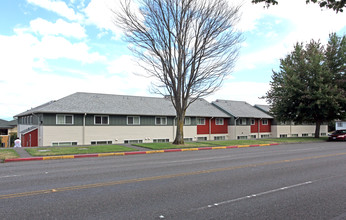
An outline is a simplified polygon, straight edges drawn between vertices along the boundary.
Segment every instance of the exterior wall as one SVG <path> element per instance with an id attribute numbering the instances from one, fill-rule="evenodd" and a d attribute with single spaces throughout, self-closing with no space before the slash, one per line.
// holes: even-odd
<path id="1" fill-rule="evenodd" d="M 229 138 L 232 139 L 237 139 L 238 136 L 247 136 L 249 138 L 251 134 L 251 126 L 247 125 L 240 125 L 234 126 L 236 125 L 232 125 L 228 127 L 229 134 Z"/>
<path id="2" fill-rule="evenodd" d="M 275 137 L 279 138 L 280 136 L 280 134 L 287 135 L 287 137 L 294 137 L 295 134 L 298 134 L 298 137 L 302 137 L 303 134 L 308 134 L 308 136 L 312 137 L 315 132 L 315 125 L 276 125 L 272 126 L 272 136 Z M 321 125 L 320 130 L 321 135 L 322 133 L 327 134 L 328 132 L 328 126 L 326 125 Z"/>
<path id="3" fill-rule="evenodd" d="M 346 121 L 337 121 L 336 124 L 336 130 L 346 129 Z"/>
<path id="4" fill-rule="evenodd" d="M 263 125 L 263 119 L 255 119 L 255 124 L 253 125 L 251 125 L 251 133 L 270 133 L 271 131 L 271 121 L 273 120 L 267 119 L 268 120 L 268 124 L 267 125 Z M 261 131 L 258 131 L 259 130 Z"/>
<path id="5" fill-rule="evenodd" d="M 92 141 L 111 141 L 115 144 L 119 144 L 124 143 L 125 140 L 141 140 L 145 143 L 149 143 L 153 142 L 153 139 L 169 139 L 170 143 L 175 139 L 176 126 L 84 126 L 42 126 L 43 139 L 42 146 L 51 146 L 53 142 L 77 142 L 78 145 L 90 145 Z M 184 138 L 192 138 L 196 141 L 197 135 L 197 126 L 184 126 Z M 85 132 L 83 136 L 83 131 Z"/>
<path id="6" fill-rule="evenodd" d="M 228 134 L 228 119 L 225 119 L 224 117 L 224 124 L 222 125 L 216 125 L 215 120 L 217 119 L 213 118 L 205 118 L 205 125 L 197 125 L 197 134 L 204 136 L 202 135 L 217 134 Z M 210 126 L 211 124 L 211 128 Z"/>
<path id="7" fill-rule="evenodd" d="M 21 141 L 22 147 L 34 147 L 38 146 L 38 129 L 36 129 L 27 133 L 22 136 L 22 140 Z"/>

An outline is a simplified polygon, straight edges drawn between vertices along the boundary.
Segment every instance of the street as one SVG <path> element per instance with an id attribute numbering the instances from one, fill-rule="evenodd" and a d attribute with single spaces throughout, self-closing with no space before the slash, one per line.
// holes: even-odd
<path id="1" fill-rule="evenodd" d="M 294 144 L 221 150 L 211 150 L 110 157 L 20 162 L 0 164 L 0 219 L 171 219 L 335 219 L 346 219 L 346 142 L 324 142 L 322 143 Z"/>

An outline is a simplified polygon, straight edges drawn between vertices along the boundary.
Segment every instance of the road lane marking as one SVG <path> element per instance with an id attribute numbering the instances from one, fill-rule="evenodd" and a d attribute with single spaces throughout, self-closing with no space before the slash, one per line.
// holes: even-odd
<path id="1" fill-rule="evenodd" d="M 100 187 L 110 186 L 140 182 L 149 181 L 168 179 L 180 177 L 211 173 L 218 172 L 234 170 L 244 168 L 256 167 L 261 166 L 278 164 L 287 163 L 305 160 L 317 159 L 329 157 L 339 156 L 346 155 L 346 151 L 345 153 L 330 154 L 317 156 L 313 156 L 300 158 L 296 158 L 287 160 L 271 161 L 254 164 L 248 164 L 237 166 L 228 167 L 222 168 L 217 168 L 213 169 L 196 171 L 181 173 L 167 175 L 147 177 L 134 179 L 113 181 L 108 182 L 104 182 L 92 184 L 80 185 L 75 186 L 58 188 L 54 188 L 54 193 L 68 191 L 86 189 Z M 18 198 L 18 197 L 38 195 L 52 193 L 52 189 L 45 189 L 47 190 L 42 190 L 26 192 L 3 195 L 0 195 L 0 199 Z"/>
<path id="2" fill-rule="evenodd" d="M 8 175 L 6 176 L 0 176 L 0 178 L 3 178 L 16 177 L 20 175 Z"/>
<path id="3" fill-rule="evenodd" d="M 219 202 L 201 207 L 199 208 L 193 209 L 190 211 L 198 211 L 206 209 L 211 208 L 218 206 L 227 204 L 244 200 L 252 198 L 269 194 L 285 190 L 306 185 L 311 184 L 314 182 L 312 181 L 309 181 L 305 182 L 292 185 L 279 188 L 267 191 L 249 195 L 233 199 L 225 201 Z"/>

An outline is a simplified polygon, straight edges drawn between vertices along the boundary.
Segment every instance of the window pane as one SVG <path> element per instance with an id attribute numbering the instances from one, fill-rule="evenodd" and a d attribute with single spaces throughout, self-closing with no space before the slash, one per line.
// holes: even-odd
<path id="1" fill-rule="evenodd" d="M 161 118 L 156 118 L 156 125 L 160 125 L 161 123 Z"/>
<path id="2" fill-rule="evenodd" d="M 64 124 L 65 123 L 64 118 L 65 120 L 64 115 L 57 115 L 57 124 Z"/>
<path id="3" fill-rule="evenodd" d="M 72 124 L 72 116 L 65 116 L 65 124 Z"/>
<path id="4" fill-rule="evenodd" d="M 101 117 L 99 116 L 95 116 L 95 124 L 101 124 Z"/>
<path id="5" fill-rule="evenodd" d="M 138 117 L 133 117 L 133 124 L 139 125 L 140 123 L 140 118 Z"/>
<path id="6" fill-rule="evenodd" d="M 102 124 L 108 124 L 108 117 L 106 116 L 105 115 L 102 119 Z"/>
<path id="7" fill-rule="evenodd" d="M 133 117 L 128 117 L 128 124 L 132 125 L 134 120 L 133 121 Z"/>

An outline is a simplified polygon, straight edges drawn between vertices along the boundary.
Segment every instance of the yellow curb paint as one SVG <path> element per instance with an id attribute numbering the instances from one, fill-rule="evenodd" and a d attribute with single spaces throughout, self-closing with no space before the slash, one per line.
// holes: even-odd
<path id="1" fill-rule="evenodd" d="M 124 156 L 125 155 L 124 151 L 123 153 L 114 153 L 115 156 Z"/>
<path id="2" fill-rule="evenodd" d="M 212 149 L 226 149 L 226 147 L 212 147 Z"/>
<path id="3" fill-rule="evenodd" d="M 116 153 L 101 153 L 97 155 L 99 156 L 98 157 L 112 156 L 116 155 L 114 154 Z"/>
<path id="4" fill-rule="evenodd" d="M 197 151 L 200 149 L 196 148 L 187 148 L 183 149 L 180 150 L 184 151 Z"/>
<path id="5" fill-rule="evenodd" d="M 73 159 L 74 157 L 74 155 L 66 155 L 64 156 L 51 156 L 43 157 L 43 160 L 50 160 L 65 159 Z"/>
<path id="6" fill-rule="evenodd" d="M 259 146 L 270 146 L 270 144 L 259 144 Z"/>
<path id="7" fill-rule="evenodd" d="M 250 147 L 250 145 L 238 145 L 237 147 L 239 148 Z"/>
<path id="8" fill-rule="evenodd" d="M 146 151 L 146 154 L 150 154 L 159 153 L 164 153 L 164 150 L 154 150 L 152 151 Z"/>

